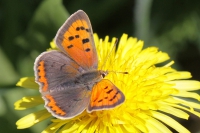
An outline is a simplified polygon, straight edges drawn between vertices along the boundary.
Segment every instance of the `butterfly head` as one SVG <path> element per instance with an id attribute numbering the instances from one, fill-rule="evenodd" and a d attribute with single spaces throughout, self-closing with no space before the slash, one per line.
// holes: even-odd
<path id="1" fill-rule="evenodd" d="M 109 72 L 107 71 L 100 70 L 99 72 L 102 78 L 103 78 L 107 75 L 108 75 Z"/>

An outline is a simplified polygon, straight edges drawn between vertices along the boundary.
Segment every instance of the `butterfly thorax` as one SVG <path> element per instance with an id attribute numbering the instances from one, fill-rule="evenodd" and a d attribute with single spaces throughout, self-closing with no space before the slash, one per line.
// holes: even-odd
<path id="1" fill-rule="evenodd" d="M 76 82 L 79 84 L 92 85 L 92 86 L 96 83 L 100 81 L 102 79 L 108 74 L 107 71 L 97 70 L 91 70 L 93 71 L 86 72 L 80 75 L 76 78 Z"/>

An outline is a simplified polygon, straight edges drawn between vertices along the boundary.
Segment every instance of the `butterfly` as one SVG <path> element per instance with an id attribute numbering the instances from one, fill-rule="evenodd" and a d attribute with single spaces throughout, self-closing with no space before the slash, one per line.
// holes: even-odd
<path id="1" fill-rule="evenodd" d="M 82 10 L 78 10 L 78 11 L 71 15 L 60 28 L 57 33 L 54 40 L 59 50 L 53 50 L 41 53 L 36 59 L 34 64 L 35 80 L 40 86 L 39 90 L 45 102 L 45 108 L 55 117 L 61 119 L 69 119 L 74 117 L 82 113 L 86 109 L 87 112 L 90 113 L 94 111 L 111 109 L 121 104 L 125 101 L 125 97 L 123 93 L 109 80 L 104 78 L 108 73 L 109 71 L 97 70 L 98 66 L 98 58 L 94 41 L 92 27 L 89 19 L 86 13 Z"/>

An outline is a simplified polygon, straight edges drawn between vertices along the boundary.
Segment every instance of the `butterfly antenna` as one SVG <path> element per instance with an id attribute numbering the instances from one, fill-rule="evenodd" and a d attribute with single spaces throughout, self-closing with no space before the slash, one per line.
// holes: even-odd
<path id="1" fill-rule="evenodd" d="M 102 69 L 105 65 L 107 61 L 114 49 L 114 47 L 115 49 L 118 41 L 118 39 L 117 37 L 114 45 L 107 56 L 101 68 L 102 71 Z"/>
<path id="2" fill-rule="evenodd" d="M 101 68 L 102 71 L 102 69 L 105 65 L 109 58 L 111 54 L 114 50 L 114 48 L 116 48 L 118 40 L 118 38 L 116 38 L 115 42 L 112 48 L 108 54 Z M 124 72 L 120 72 L 112 71 L 108 70 L 107 72 L 119 73 L 124 74 L 128 74 L 130 73 L 126 71 Z"/>
<path id="3" fill-rule="evenodd" d="M 118 73 L 124 74 L 128 74 L 130 73 L 126 71 L 124 72 L 113 71 L 109 71 L 109 72 Z"/>

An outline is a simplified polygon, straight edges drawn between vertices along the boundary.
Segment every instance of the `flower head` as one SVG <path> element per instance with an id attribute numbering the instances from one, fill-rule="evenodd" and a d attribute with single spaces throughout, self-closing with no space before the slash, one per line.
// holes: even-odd
<path id="1" fill-rule="evenodd" d="M 98 38 L 98 36 L 94 33 L 94 37 L 99 59 L 99 69 L 108 70 L 109 74 L 105 77 L 113 82 L 125 95 L 125 102 L 120 106 L 110 110 L 105 110 L 88 113 L 85 111 L 81 114 L 69 120 L 62 120 L 54 118 L 51 119 L 51 124 L 42 132 L 54 132 L 58 131 L 69 132 L 86 132 L 90 133 L 99 132 L 137 132 L 168 133 L 172 132 L 164 125 L 168 125 L 177 131 L 186 133 L 189 132 L 188 130 L 168 115 L 166 114 L 170 114 L 183 119 L 188 119 L 189 115 L 186 111 L 194 114 L 200 117 L 200 113 L 199 113 L 193 109 L 200 109 L 200 105 L 194 102 L 185 100 L 184 98 L 192 98 L 200 101 L 200 96 L 192 91 L 200 89 L 200 82 L 193 80 L 184 80 L 192 77 L 191 74 L 185 71 L 178 71 L 172 68 L 173 61 L 167 63 L 163 66 L 158 67 L 157 64 L 167 61 L 169 58 L 168 54 L 160 51 L 159 52 L 157 47 L 150 47 L 143 50 L 143 41 L 139 41 L 135 38 L 129 37 L 125 34 L 122 35 L 117 50 L 112 50 L 115 44 L 116 38 L 113 38 L 110 43 L 108 36 L 103 40 Z M 35 124 L 52 116 L 46 109 L 44 109 L 26 116 L 17 121 L 17 128 L 20 129 L 27 128 Z M 15 103 L 15 109 L 22 110 L 30 108 L 44 103 L 40 95 L 38 96 L 24 97 Z M 17 84 L 17 86 L 21 86 L 26 88 L 39 89 L 38 85 L 34 82 L 34 78 L 28 78 L 22 78 Z M 124 74 L 120 72 L 128 72 L 128 74 Z"/>

